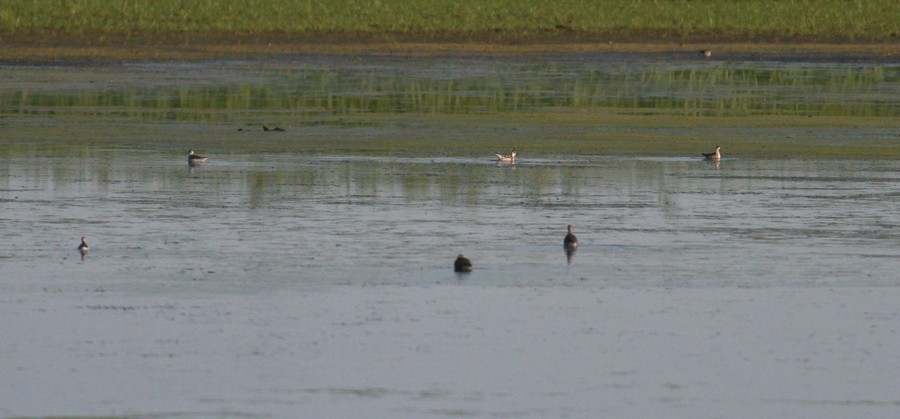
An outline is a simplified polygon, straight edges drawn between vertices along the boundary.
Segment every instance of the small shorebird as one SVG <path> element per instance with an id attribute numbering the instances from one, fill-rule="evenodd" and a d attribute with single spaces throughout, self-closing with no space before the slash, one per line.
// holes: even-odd
<path id="1" fill-rule="evenodd" d="M 502 162 L 515 163 L 515 159 L 517 154 L 515 149 L 512 149 L 510 153 L 511 154 L 505 155 L 499 153 L 495 153 L 499 162 Z"/>
<path id="2" fill-rule="evenodd" d="M 721 158 L 721 150 L 720 152 L 721 147 L 720 146 L 716 146 L 715 151 L 712 153 L 702 153 L 702 154 L 706 160 L 720 160 Z"/>
<path id="3" fill-rule="evenodd" d="M 460 253 L 454 263 L 454 272 L 463 273 L 468 272 L 472 272 L 473 268 L 472 262 L 461 254 Z"/>
<path id="4" fill-rule="evenodd" d="M 704 57 L 708 58 L 711 57 L 712 53 L 712 51 L 708 49 L 704 50 L 702 50 L 701 53 Z"/>
<path id="5" fill-rule="evenodd" d="M 90 249 L 88 244 L 86 243 L 85 238 L 83 235 L 81 238 L 81 242 L 77 249 L 81 254 L 82 258 L 83 259 Z"/>
<path id="6" fill-rule="evenodd" d="M 276 126 L 277 127 L 269 127 L 269 126 L 264 124 L 263 127 L 263 131 L 269 132 L 274 131 L 285 131 L 284 129 Z"/>
<path id="7" fill-rule="evenodd" d="M 190 149 L 188 156 L 188 163 L 192 165 L 198 163 L 203 163 L 207 161 L 208 157 L 195 154 L 194 150 Z"/>
<path id="8" fill-rule="evenodd" d="M 573 234 L 572 230 L 573 226 L 568 224 L 567 229 L 567 233 L 563 241 L 564 248 L 567 250 L 575 250 L 579 243 L 577 237 Z"/>

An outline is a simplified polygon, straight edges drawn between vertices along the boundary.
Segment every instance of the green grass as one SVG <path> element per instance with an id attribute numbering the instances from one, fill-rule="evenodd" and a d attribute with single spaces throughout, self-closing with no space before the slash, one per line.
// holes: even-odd
<path id="1" fill-rule="evenodd" d="M 733 41 L 751 41 L 768 39 L 823 41 L 896 41 L 900 32 L 900 1 L 892 0 L 692 0 L 617 0 L 597 1 L 575 0 L 336 0 L 332 1 L 292 0 L 4 0 L 0 5 L 0 37 L 23 39 L 61 39 L 72 36 L 96 39 L 149 38 L 155 37 L 190 40 L 198 34 L 233 37 L 261 36 L 398 37 L 405 39 L 432 39 L 513 40 L 579 36 L 584 38 L 621 37 L 627 39 L 694 39 Z"/>

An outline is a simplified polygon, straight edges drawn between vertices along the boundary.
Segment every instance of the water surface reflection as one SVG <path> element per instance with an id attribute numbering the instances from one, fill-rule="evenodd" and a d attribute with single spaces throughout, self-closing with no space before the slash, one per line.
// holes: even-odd
<path id="1" fill-rule="evenodd" d="M 452 274 L 452 261 L 460 252 L 471 258 L 477 269 L 463 281 L 504 285 L 564 284 L 586 286 L 638 284 L 890 284 L 900 264 L 898 162 L 722 159 L 720 168 L 696 158 L 563 157 L 519 160 L 514 167 L 499 167 L 489 158 L 391 158 L 341 155 L 306 156 L 293 153 L 213 155 L 208 163 L 189 171 L 183 157 L 174 160 L 144 152 L 121 157 L 88 149 L 79 156 L 41 160 L 39 156 L 21 154 L 2 156 L 3 235 L 7 238 L 2 254 L 5 273 L 34 278 L 77 278 L 170 290 L 214 282 L 219 290 L 290 286 L 312 283 L 429 283 L 460 280 Z M 581 243 L 577 255 L 559 254 L 566 224 L 577 225 Z M 81 267 L 73 249 L 83 234 L 92 246 Z"/>

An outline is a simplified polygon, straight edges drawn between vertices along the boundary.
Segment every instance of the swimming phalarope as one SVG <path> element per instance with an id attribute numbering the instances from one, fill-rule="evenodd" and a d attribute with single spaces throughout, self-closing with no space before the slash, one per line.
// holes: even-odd
<path id="1" fill-rule="evenodd" d="M 82 255 L 88 252 L 90 248 L 88 244 L 86 243 L 85 238 L 86 237 L 82 236 L 80 245 L 77 248 Z"/>
<path id="2" fill-rule="evenodd" d="M 203 163 L 207 161 L 208 157 L 195 154 L 194 150 L 190 150 L 189 152 L 188 159 L 189 164 Z"/>
<path id="3" fill-rule="evenodd" d="M 567 229 L 567 233 L 563 241 L 564 248 L 567 250 L 575 250 L 579 243 L 577 237 L 572 233 L 573 226 L 568 224 Z"/>
<path id="4" fill-rule="evenodd" d="M 472 272 L 473 268 L 472 262 L 461 254 L 460 253 L 454 263 L 454 272 Z"/>
<path id="5" fill-rule="evenodd" d="M 715 152 L 711 153 L 702 153 L 705 159 L 710 160 L 720 160 L 721 158 L 721 150 L 720 152 L 721 147 L 718 146 L 715 148 Z"/>
<path id="6" fill-rule="evenodd" d="M 517 154 L 515 149 L 512 149 L 510 153 L 511 154 L 506 155 L 495 153 L 497 157 L 498 161 L 503 162 L 514 163 Z"/>
<path id="7" fill-rule="evenodd" d="M 708 49 L 700 51 L 703 56 L 708 58 L 711 57 L 712 53 L 712 51 Z"/>

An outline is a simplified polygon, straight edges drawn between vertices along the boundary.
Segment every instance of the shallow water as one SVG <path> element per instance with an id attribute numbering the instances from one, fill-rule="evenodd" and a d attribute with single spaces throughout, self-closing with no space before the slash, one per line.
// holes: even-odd
<path id="1" fill-rule="evenodd" d="M 894 390 L 900 351 L 897 304 L 900 255 L 900 160 L 896 160 L 897 65 L 705 61 L 639 56 L 581 56 L 555 60 L 309 58 L 274 62 L 130 65 L 107 67 L 0 67 L 0 379 L 0 416 L 270 417 L 891 417 L 900 405 Z M 582 242 L 570 259 L 561 246 L 568 223 Z M 451 264 L 460 252 L 474 260 L 474 273 L 455 275 Z M 497 164 L 491 153 L 519 147 L 517 165 Z M 185 161 L 188 147 L 210 156 L 208 163 L 191 168 Z M 716 164 L 698 156 L 721 143 L 726 157 Z M 666 139 L 632 149 L 611 146 L 650 136 Z M 769 159 L 740 150 L 793 147 Z M 264 134 L 259 125 L 278 122 L 288 131 Z M 83 235 L 92 247 L 83 259 L 75 249 Z M 843 158 L 808 157 L 823 146 Z M 854 149 L 879 159 L 849 158 Z"/>
<path id="2" fill-rule="evenodd" d="M 80 276 L 146 291 L 181 289 L 198 281 L 218 283 L 218 288 L 291 287 L 300 284 L 425 284 L 462 280 L 494 285 L 745 285 L 749 286 L 812 285 L 896 285 L 894 273 L 900 266 L 900 185 L 900 165 L 895 161 L 828 161 L 723 159 L 718 165 L 695 158 L 569 157 L 519 160 L 516 165 L 499 165 L 486 158 L 406 158 L 280 154 L 231 154 L 190 169 L 184 159 L 139 152 L 122 155 L 87 149 L 82 154 L 95 157 L 19 158 L 0 161 L 7 171 L 4 193 L 5 274 L 50 280 Z M 471 275 L 459 279 L 447 269 L 457 253 L 469 255 L 478 269 Z M 569 264 L 561 246 L 566 224 L 573 224 L 582 244 Z M 83 261 L 73 251 L 83 234 L 93 247 Z"/>

